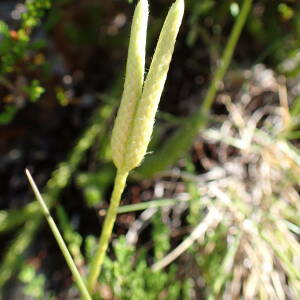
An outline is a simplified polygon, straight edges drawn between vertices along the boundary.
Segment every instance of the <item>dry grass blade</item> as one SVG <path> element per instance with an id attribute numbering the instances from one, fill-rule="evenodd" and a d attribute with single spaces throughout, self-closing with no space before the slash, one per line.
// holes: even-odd
<path id="1" fill-rule="evenodd" d="M 152 265 L 152 269 L 155 271 L 160 270 L 168 265 L 176 259 L 183 253 L 198 239 L 202 236 L 204 236 L 207 230 L 215 228 L 217 226 L 221 219 L 221 214 L 217 209 L 212 207 L 202 222 L 197 226 L 195 228 L 189 236 L 178 246 L 166 256 L 164 258 Z"/>
<path id="2" fill-rule="evenodd" d="M 208 298 L 237 299 L 298 299 L 300 282 L 299 272 L 300 228 L 299 216 L 300 208 L 299 186 L 300 166 L 300 153 L 290 142 L 282 137 L 282 133 L 287 131 L 287 99 L 278 101 L 278 92 L 282 98 L 287 96 L 272 72 L 268 72 L 269 80 L 265 87 L 262 81 L 252 79 L 257 75 L 255 68 L 250 78 L 238 95 L 238 101 L 234 102 L 224 95 L 224 102 L 229 114 L 225 122 L 215 124 L 214 128 L 208 129 L 199 143 L 214 145 L 217 149 L 217 161 L 209 165 L 209 172 L 196 176 L 188 176 L 184 172 L 175 174 L 169 172 L 167 176 L 192 181 L 197 187 L 201 196 L 200 210 L 216 208 L 222 215 L 222 221 L 206 228 L 205 240 L 197 248 L 203 260 L 198 259 L 208 291 Z M 186 250 L 196 239 L 193 232 L 187 239 L 160 261 L 153 265 L 152 269 L 159 269 L 168 265 Z M 251 100 L 267 91 L 272 96 L 266 105 L 252 105 Z M 207 222 L 208 214 L 196 228 L 203 228 Z M 202 155 L 199 159 L 203 166 L 207 165 L 208 159 Z M 214 234 L 208 234 L 208 228 L 214 228 Z M 267 72 L 259 65 L 260 70 Z"/>

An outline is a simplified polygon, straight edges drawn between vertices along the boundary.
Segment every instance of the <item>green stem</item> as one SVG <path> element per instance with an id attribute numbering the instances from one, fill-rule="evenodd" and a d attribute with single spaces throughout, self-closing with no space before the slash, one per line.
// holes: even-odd
<path id="1" fill-rule="evenodd" d="M 25 171 L 31 186 L 36 197 L 41 206 L 43 212 L 51 229 L 56 240 L 63 254 L 75 281 L 79 289 L 82 296 L 82 299 L 87 300 L 92 300 L 92 299 L 75 264 L 63 239 L 52 217 L 51 216 L 47 206 L 40 193 L 31 175 L 27 169 Z"/>
<path id="2" fill-rule="evenodd" d="M 52 207 L 59 198 L 61 192 L 69 183 L 88 149 L 93 145 L 98 135 L 103 139 L 108 120 L 114 107 L 112 104 L 107 104 L 96 110 L 90 120 L 90 124 L 79 139 L 69 155 L 68 159 L 64 162 L 60 163 L 57 169 L 52 172 L 51 177 L 48 181 L 44 190 L 43 196 L 47 203 L 48 207 Z M 17 236 L 5 252 L 0 267 L 0 291 L 10 278 L 18 269 L 20 265 L 20 258 L 24 259 L 24 255 L 28 246 L 34 238 L 43 221 L 43 217 L 37 202 L 33 202 L 28 204 L 23 208 L 16 211 L 10 211 L 0 224 L 0 233 L 6 232 L 22 225 L 18 232 Z M 112 99 L 119 93 L 119 77 L 114 88 L 109 94 Z M 104 144 L 101 140 L 101 150 L 103 152 Z M 1 300 L 1 291 L 0 298 Z"/>
<path id="3" fill-rule="evenodd" d="M 18 232 L 12 243 L 9 247 L 4 254 L 2 259 L 2 263 L 0 267 L 0 299 L 3 299 L 2 295 L 4 288 L 5 283 L 10 279 L 16 270 L 20 268 L 24 260 L 25 252 L 31 242 L 32 237 L 34 232 L 38 232 L 37 231 L 41 223 L 42 215 L 40 214 L 36 214 L 31 216 Z"/>
<path id="4" fill-rule="evenodd" d="M 93 291 L 101 270 L 105 255 L 111 235 L 113 227 L 116 217 L 121 197 L 122 194 L 125 187 L 126 180 L 129 172 L 124 172 L 121 170 L 117 170 L 117 174 L 115 178 L 114 188 L 112 194 L 109 208 L 106 215 L 103 226 L 101 235 L 99 241 L 98 247 L 96 251 L 95 255 L 91 263 L 91 267 L 90 271 L 88 275 L 87 283 L 88 289 L 91 293 Z"/>
<path id="5" fill-rule="evenodd" d="M 190 203 L 191 199 L 186 200 L 172 199 L 155 199 L 157 200 L 153 200 L 139 203 L 121 206 L 118 209 L 118 214 L 122 214 L 127 213 L 134 212 L 147 209 L 150 208 L 158 208 L 168 206 L 173 206 L 179 204 L 186 203 Z"/>
<path id="6" fill-rule="evenodd" d="M 238 40 L 241 32 L 243 28 L 252 4 L 252 0 L 244 0 L 243 5 L 241 11 L 233 28 L 228 41 L 220 62 L 219 61 L 219 66 L 211 83 L 208 90 L 200 110 L 202 113 L 209 111 L 211 107 L 217 91 L 220 82 L 223 78 L 225 74 L 232 59 L 233 54 Z"/>
<path id="7" fill-rule="evenodd" d="M 199 134 L 199 130 L 203 129 L 206 125 L 209 118 L 209 113 L 217 92 L 219 85 L 225 74 L 231 61 L 236 45 L 252 5 L 252 0 L 244 0 L 241 10 L 232 30 L 221 59 L 219 65 L 211 82 L 201 107 L 190 116 L 182 127 L 175 132 L 155 155 L 147 156 L 143 164 L 137 171 L 137 172 L 144 177 L 150 177 L 157 173 L 166 169 L 177 161 L 181 157 L 183 153 L 186 153 L 191 146 L 195 137 Z"/>

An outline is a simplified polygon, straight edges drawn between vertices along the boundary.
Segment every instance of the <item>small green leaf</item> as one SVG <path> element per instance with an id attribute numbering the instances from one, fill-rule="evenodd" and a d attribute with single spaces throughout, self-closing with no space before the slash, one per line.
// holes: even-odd
<path id="1" fill-rule="evenodd" d="M 28 96 L 30 101 L 32 102 L 36 102 L 45 91 L 45 90 L 41 85 L 40 87 L 40 82 L 37 80 L 32 80 L 31 84 L 28 86 L 24 87 L 24 90 Z"/>

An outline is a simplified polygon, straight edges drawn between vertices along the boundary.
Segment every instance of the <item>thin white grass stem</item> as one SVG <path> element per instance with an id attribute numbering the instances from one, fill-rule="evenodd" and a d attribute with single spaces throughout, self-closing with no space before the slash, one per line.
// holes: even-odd
<path id="1" fill-rule="evenodd" d="M 40 193 L 29 171 L 26 168 L 25 172 L 34 193 L 36 198 L 40 205 L 48 223 L 57 242 L 63 254 L 75 281 L 81 294 L 83 300 L 88 300 L 93 300 L 92 299 L 78 270 L 66 245 L 53 219 L 51 216 L 47 206 Z"/>
<path id="2" fill-rule="evenodd" d="M 140 216 L 136 219 L 130 227 L 126 235 L 126 244 L 131 246 L 135 246 L 138 240 L 138 238 L 141 232 L 150 222 L 155 213 L 159 210 L 157 209 L 159 208 L 151 207 L 143 211 Z"/>
<path id="3" fill-rule="evenodd" d="M 217 209 L 212 207 L 209 212 L 201 223 L 195 227 L 195 228 L 192 232 L 189 237 L 188 237 L 178 246 L 172 251 L 163 258 L 151 266 L 152 270 L 157 271 L 162 269 L 167 266 L 176 259 L 183 253 L 198 239 L 203 236 L 210 227 L 216 227 L 216 225 L 220 222 L 221 218 L 221 214 L 220 213 Z"/>

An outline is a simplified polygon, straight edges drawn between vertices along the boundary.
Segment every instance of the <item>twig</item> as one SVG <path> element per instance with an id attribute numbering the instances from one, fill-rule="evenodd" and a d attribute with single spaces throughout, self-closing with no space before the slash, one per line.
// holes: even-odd
<path id="1" fill-rule="evenodd" d="M 138 219 L 131 225 L 126 235 L 126 242 L 127 244 L 132 246 L 136 244 L 138 240 L 139 233 L 149 224 L 151 219 L 158 209 L 157 207 L 150 207 L 148 208 L 142 212 Z"/>
<path id="2" fill-rule="evenodd" d="M 163 258 L 151 266 L 152 270 L 157 271 L 162 269 L 168 265 L 176 259 L 183 253 L 198 239 L 205 234 L 205 233 L 209 228 L 218 226 L 216 225 L 221 221 L 221 216 L 220 212 L 215 208 L 214 207 L 210 208 L 209 212 L 204 219 L 193 231 L 188 238 L 186 238 L 183 242 L 167 255 Z"/>

